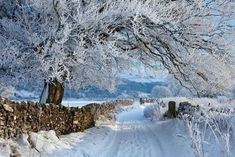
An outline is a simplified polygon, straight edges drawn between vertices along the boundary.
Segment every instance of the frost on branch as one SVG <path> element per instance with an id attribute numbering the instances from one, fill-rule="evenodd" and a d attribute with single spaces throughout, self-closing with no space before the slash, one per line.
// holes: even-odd
<path id="1" fill-rule="evenodd" d="M 200 107 L 199 110 L 195 111 L 194 112 L 189 114 L 181 112 L 181 117 L 184 121 L 186 125 L 188 128 L 189 133 L 192 143 L 192 147 L 194 148 L 194 152 L 196 157 L 207 157 L 209 152 L 211 152 L 211 147 L 215 147 L 215 145 L 218 145 L 218 148 L 221 148 L 221 150 L 215 150 L 218 151 L 223 151 L 225 157 L 229 157 L 233 146 L 234 129 L 233 125 L 235 121 L 235 114 L 234 109 L 225 107 L 217 108 L 219 107 L 207 107 L 209 108 L 204 107 Z"/>
<path id="2" fill-rule="evenodd" d="M 234 44 L 234 26 L 231 22 L 235 17 L 234 12 L 235 2 L 227 0 L 179 0 L 173 1 L 167 0 L 108 0 L 98 1 L 94 0 L 88 1 L 74 0 L 70 1 L 64 0 L 23 0 L 19 1 L 9 0 L 0 3 L 2 9 L 0 13 L 0 45 L 1 61 L 0 66 L 1 80 L 13 84 L 17 82 L 23 82 L 36 79 L 51 81 L 55 79 L 62 83 L 68 83 L 79 87 L 85 85 L 98 84 L 102 87 L 112 89 L 115 83 L 115 74 L 116 72 L 130 63 L 132 59 L 140 61 L 150 68 L 157 69 L 159 66 L 158 61 L 180 82 L 180 84 L 198 96 L 212 96 L 220 94 L 226 94 L 234 84 L 234 64 L 232 61 L 232 48 Z M 124 66 L 121 60 L 128 60 Z"/>

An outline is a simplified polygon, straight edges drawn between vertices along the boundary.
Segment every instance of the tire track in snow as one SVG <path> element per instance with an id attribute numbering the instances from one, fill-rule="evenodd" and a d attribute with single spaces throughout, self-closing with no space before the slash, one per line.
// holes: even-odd
<path id="1" fill-rule="evenodd" d="M 115 135 L 110 142 L 107 147 L 104 147 L 103 152 L 101 155 L 103 157 L 117 157 L 120 149 L 120 146 L 126 143 L 123 143 L 123 140 L 128 138 L 126 137 L 124 137 L 124 133 L 123 129 L 124 129 L 122 124 L 116 124 L 117 128 L 115 131 L 114 129 Z"/>
<path id="2" fill-rule="evenodd" d="M 109 146 L 104 148 L 102 157 L 133 157 L 131 156 L 140 157 L 154 157 L 159 156 L 164 157 L 165 155 L 164 151 L 163 151 L 161 143 L 159 141 L 158 137 L 154 135 L 153 131 L 149 128 L 149 124 L 143 123 L 137 123 L 133 122 L 132 124 L 130 123 L 126 124 L 124 123 L 118 124 L 118 128 L 116 131 L 116 136 L 110 141 Z"/>
<path id="3" fill-rule="evenodd" d="M 126 157 L 129 153 L 130 155 L 130 152 L 134 153 L 133 141 L 134 143 L 136 136 L 135 130 L 136 130 L 135 126 L 131 125 L 127 127 L 125 123 L 121 124 L 121 128 L 122 128 L 120 133 L 123 135 L 122 138 L 118 139 L 120 140 L 120 143 L 119 150 L 116 157 Z"/>
<path id="4" fill-rule="evenodd" d="M 151 157 L 151 151 L 149 145 L 150 147 L 148 139 L 148 135 L 146 133 L 143 128 L 143 124 L 138 124 L 138 128 L 136 132 L 138 136 L 138 139 L 137 139 L 139 142 L 139 147 L 142 148 L 141 153 L 142 151 L 142 156 L 145 157 Z"/>
<path id="5" fill-rule="evenodd" d="M 147 130 L 149 137 L 152 137 L 147 139 L 149 140 L 150 143 L 151 149 L 151 156 L 153 157 L 157 155 L 158 153 L 161 157 L 165 157 L 166 155 L 166 151 L 165 151 L 161 141 L 160 139 L 152 129 L 151 126 L 148 126 L 152 124 L 147 124 L 143 127 L 145 127 L 145 130 Z"/>
<path id="6" fill-rule="evenodd" d="M 132 124 L 131 125 L 122 123 L 121 124 L 117 124 L 118 128 L 115 132 L 116 136 L 111 140 L 108 146 L 103 149 L 103 154 L 100 156 L 105 157 L 121 157 L 140 156 L 147 156 L 142 153 L 145 153 L 145 149 L 146 148 L 142 147 L 144 142 L 140 140 L 144 138 L 140 137 L 139 130 L 139 126 Z"/>
<path id="7" fill-rule="evenodd" d="M 95 152 L 94 157 L 99 157 L 97 156 L 103 157 L 104 153 L 105 151 L 106 153 L 106 149 L 109 149 L 106 147 L 110 145 L 111 142 L 111 144 L 116 140 L 117 136 L 117 132 L 116 131 L 112 131 L 106 136 L 105 136 L 103 141 L 105 142 L 101 143 L 97 143 L 97 146 L 98 144 L 100 148 L 103 148 L 96 151 L 98 152 Z"/>
<path id="8" fill-rule="evenodd" d="M 148 148 L 146 144 L 146 138 L 144 138 L 144 134 L 141 134 L 140 129 L 140 128 L 139 124 L 138 124 L 132 123 L 134 124 L 131 124 L 130 128 L 130 132 L 133 136 L 133 138 L 128 139 L 130 140 L 128 144 L 129 144 L 130 147 L 130 151 L 129 149 L 129 148 L 125 146 L 124 145 L 125 149 L 129 150 L 129 151 L 126 151 L 125 154 L 130 154 L 127 156 L 144 156 L 142 157 L 146 156 L 146 151 L 147 153 Z M 124 152 L 121 156 L 120 157 L 124 155 Z"/>

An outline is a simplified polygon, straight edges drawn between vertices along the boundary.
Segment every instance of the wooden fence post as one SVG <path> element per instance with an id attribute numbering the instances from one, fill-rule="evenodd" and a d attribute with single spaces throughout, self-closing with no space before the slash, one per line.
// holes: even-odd
<path id="1" fill-rule="evenodd" d="M 176 107 L 176 102 L 174 101 L 170 101 L 168 104 L 168 116 L 172 118 L 175 118 L 177 116 Z"/>

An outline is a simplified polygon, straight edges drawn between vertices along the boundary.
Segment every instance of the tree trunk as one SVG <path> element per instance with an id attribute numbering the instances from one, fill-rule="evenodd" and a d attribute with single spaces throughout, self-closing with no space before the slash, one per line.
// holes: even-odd
<path id="1" fill-rule="evenodd" d="M 51 82 L 45 82 L 44 86 L 40 99 L 40 103 L 52 103 L 58 105 L 60 105 L 62 101 L 64 94 L 64 87 L 62 83 L 61 83 L 55 79 Z"/>

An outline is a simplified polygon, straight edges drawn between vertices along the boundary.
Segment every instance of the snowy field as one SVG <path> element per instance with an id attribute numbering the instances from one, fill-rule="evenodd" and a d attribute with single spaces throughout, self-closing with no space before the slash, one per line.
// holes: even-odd
<path id="1" fill-rule="evenodd" d="M 77 99 L 67 99 L 62 101 L 62 105 L 70 107 L 80 107 L 84 106 L 88 104 L 95 103 L 103 103 L 106 101 L 91 100 Z"/>
<path id="2" fill-rule="evenodd" d="M 223 138 L 219 136 L 214 136 L 209 130 L 202 133 L 198 132 L 199 135 L 204 134 L 207 138 L 195 138 L 199 141 L 195 142 L 193 138 L 192 133 L 187 122 L 179 119 L 163 119 L 162 116 L 166 110 L 167 106 L 164 105 L 170 100 L 177 100 L 177 102 L 187 101 L 204 106 L 208 106 L 208 102 L 215 107 L 222 103 L 228 107 L 225 102 L 229 104 L 234 102 L 231 100 L 195 99 L 176 98 L 159 100 L 160 103 L 154 104 L 147 104 L 141 105 L 137 102 L 132 106 L 123 108 L 116 115 L 116 124 L 114 125 L 97 126 L 93 128 L 89 129 L 82 133 L 80 132 L 62 136 L 58 138 L 53 131 L 33 133 L 30 134 L 31 143 L 36 148 L 31 148 L 27 140 L 26 141 L 28 134 L 16 140 L 0 141 L 0 157 L 9 157 L 11 153 L 24 157 L 203 157 L 235 157 L 235 152 L 234 148 L 235 138 L 229 135 L 229 152 L 225 151 Z"/>

